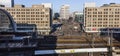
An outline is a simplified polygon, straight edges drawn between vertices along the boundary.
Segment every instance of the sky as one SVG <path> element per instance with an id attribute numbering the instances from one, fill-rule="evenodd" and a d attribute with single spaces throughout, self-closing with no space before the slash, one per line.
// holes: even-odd
<path id="1" fill-rule="evenodd" d="M 55 12 L 59 12 L 60 11 L 60 7 L 65 4 L 69 4 L 70 6 L 70 10 L 71 12 L 78 11 L 82 12 L 83 11 L 84 3 L 95 2 L 96 4 L 96 6 L 102 6 L 104 4 L 115 3 L 120 4 L 120 0 L 14 0 L 15 2 L 15 4 L 22 4 L 26 6 L 27 7 L 31 7 L 31 5 L 35 4 L 48 3 L 52 3 L 53 7 L 53 11 Z M 1 1 L 2 0 L 0 0 L 0 1 Z"/>

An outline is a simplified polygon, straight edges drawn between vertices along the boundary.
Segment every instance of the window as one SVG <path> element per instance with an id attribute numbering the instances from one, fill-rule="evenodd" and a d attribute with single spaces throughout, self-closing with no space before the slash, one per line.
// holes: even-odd
<path id="1" fill-rule="evenodd" d="M 88 9 L 88 11 L 92 11 L 92 9 Z"/>
<path id="2" fill-rule="evenodd" d="M 102 12 L 98 12 L 98 14 L 102 14 Z"/>
<path id="3" fill-rule="evenodd" d="M 93 14 L 97 14 L 97 12 L 93 12 Z"/>

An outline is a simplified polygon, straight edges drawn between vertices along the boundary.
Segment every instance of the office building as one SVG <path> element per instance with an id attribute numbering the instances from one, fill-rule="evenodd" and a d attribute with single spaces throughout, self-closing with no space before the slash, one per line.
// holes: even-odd
<path id="1" fill-rule="evenodd" d="M 0 3 L 1 5 L 5 5 L 5 7 L 13 7 L 14 5 L 14 0 L 0 0 Z"/>
<path id="2" fill-rule="evenodd" d="M 73 17 L 74 21 L 81 23 L 84 23 L 84 17 L 82 12 L 79 12 L 77 11 L 73 13 Z"/>
<path id="3" fill-rule="evenodd" d="M 52 20 L 53 12 L 52 14 L 53 10 L 53 7 L 51 3 L 42 3 L 42 6 L 43 4 L 45 8 L 49 8 L 50 10 L 50 27 L 52 24 Z"/>
<path id="4" fill-rule="evenodd" d="M 85 3 L 84 6 L 85 7 L 96 7 L 96 4 L 93 2 L 89 3 Z"/>
<path id="5" fill-rule="evenodd" d="M 60 16 L 59 13 L 54 13 L 54 19 L 52 20 L 58 20 Z"/>
<path id="6" fill-rule="evenodd" d="M 52 4 L 50 3 L 43 3 L 41 4 L 48 8 L 51 8 L 52 10 Z"/>
<path id="7" fill-rule="evenodd" d="M 70 14 L 69 9 L 70 6 L 68 5 L 62 5 L 62 7 L 60 9 L 60 19 L 68 20 L 69 18 L 69 14 L 70 16 L 69 12 Z"/>
<path id="8" fill-rule="evenodd" d="M 43 6 L 45 5 L 32 5 L 32 7 L 26 7 L 23 5 L 15 5 L 15 6 L 11 8 L 9 7 L 2 8 L 8 11 L 13 17 L 14 21 L 18 24 L 24 24 L 22 25 L 27 24 L 35 24 L 36 25 L 37 33 L 40 35 L 48 35 L 50 31 L 50 21 L 51 21 L 50 17 L 51 11 L 50 13 L 51 9 L 49 8 Z"/>
<path id="9" fill-rule="evenodd" d="M 99 7 L 94 7 L 95 5 L 88 7 L 90 6 L 86 6 L 84 9 L 84 22 L 85 32 L 108 32 L 108 30 L 114 30 L 114 32 L 118 32 L 120 27 L 120 4 L 111 3 L 109 4 L 104 4 L 103 6 Z"/>

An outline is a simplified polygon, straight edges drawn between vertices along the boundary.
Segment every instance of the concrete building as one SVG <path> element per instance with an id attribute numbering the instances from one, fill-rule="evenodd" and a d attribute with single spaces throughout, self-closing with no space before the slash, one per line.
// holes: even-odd
<path id="1" fill-rule="evenodd" d="M 73 13 L 73 17 L 74 21 L 82 23 L 84 23 L 84 17 L 82 12 L 79 12 L 77 11 Z"/>
<path id="2" fill-rule="evenodd" d="M 93 2 L 89 3 L 85 3 L 84 6 L 85 7 L 96 7 L 96 4 Z"/>
<path id="3" fill-rule="evenodd" d="M 13 7 L 14 5 L 14 0 L 0 0 L 0 3 L 1 5 L 5 5 L 5 7 Z"/>
<path id="4" fill-rule="evenodd" d="M 48 8 L 52 8 L 52 4 L 50 3 L 43 3 L 41 4 Z"/>
<path id="5" fill-rule="evenodd" d="M 58 20 L 60 16 L 59 13 L 54 13 L 54 19 L 52 20 Z"/>
<path id="6" fill-rule="evenodd" d="M 52 3 L 42 3 L 42 6 L 43 4 L 45 8 L 49 8 L 50 10 L 50 27 L 52 24 L 52 20 L 53 16 L 52 18 L 53 14 L 52 11 L 53 13 L 53 8 Z"/>
<path id="7" fill-rule="evenodd" d="M 84 22 L 85 32 L 108 32 L 108 28 L 110 30 L 114 30 L 114 32 L 116 32 L 120 31 L 120 4 L 111 3 L 109 4 L 104 4 L 103 6 L 99 7 L 95 7 L 95 5 L 88 7 L 90 6 L 85 6 L 84 11 Z"/>
<path id="8" fill-rule="evenodd" d="M 60 19 L 68 20 L 69 18 L 69 14 L 70 16 L 69 12 L 70 14 L 69 9 L 70 6 L 68 5 L 62 5 L 62 7 L 60 9 Z"/>
<path id="9" fill-rule="evenodd" d="M 11 8 L 9 7 L 2 8 L 8 11 L 13 17 L 15 22 L 19 24 L 35 24 L 36 25 L 38 34 L 41 35 L 41 34 L 44 35 L 48 35 L 50 31 L 50 20 L 51 22 L 50 15 L 51 17 L 50 13 L 51 15 L 51 9 L 47 7 L 46 7 L 43 5 L 32 5 L 32 7 L 26 7 L 23 5 L 15 5 L 15 6 Z"/>

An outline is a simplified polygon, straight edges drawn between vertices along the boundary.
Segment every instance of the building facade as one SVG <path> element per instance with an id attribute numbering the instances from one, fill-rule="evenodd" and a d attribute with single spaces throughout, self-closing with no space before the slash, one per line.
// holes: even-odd
<path id="1" fill-rule="evenodd" d="M 52 8 L 53 7 L 51 3 L 43 3 L 41 4 L 48 8 Z"/>
<path id="2" fill-rule="evenodd" d="M 59 13 L 54 13 L 54 19 L 52 20 L 58 20 L 60 16 Z"/>
<path id="3" fill-rule="evenodd" d="M 1 5 L 5 5 L 5 7 L 13 7 L 14 5 L 14 0 L 0 0 L 0 3 Z"/>
<path id="4" fill-rule="evenodd" d="M 120 4 L 111 3 L 109 4 L 104 4 L 104 5 L 100 7 L 90 6 L 91 7 L 87 6 L 85 7 L 84 10 L 84 22 L 85 32 L 108 32 L 108 28 L 110 30 L 115 30 L 113 31 L 118 32 L 120 29 L 119 30 L 120 26 Z"/>
<path id="5" fill-rule="evenodd" d="M 68 5 L 62 5 L 62 7 L 60 9 L 60 19 L 68 20 L 69 18 L 69 14 L 70 16 L 69 12 L 70 14 L 69 9 L 70 6 Z"/>
<path id="6" fill-rule="evenodd" d="M 80 23 L 84 23 L 84 17 L 82 12 L 79 12 L 77 11 L 73 13 L 74 22 L 75 21 Z"/>
<path id="7" fill-rule="evenodd" d="M 43 7 L 45 6 L 43 5 L 32 5 L 32 7 L 26 7 L 23 5 L 15 5 L 15 6 L 11 8 L 9 7 L 2 8 L 8 11 L 13 17 L 14 21 L 18 24 L 35 24 L 36 26 L 37 32 L 40 36 L 41 34 L 44 35 L 48 35 L 50 31 L 50 10 L 51 12 L 50 8 Z"/>

